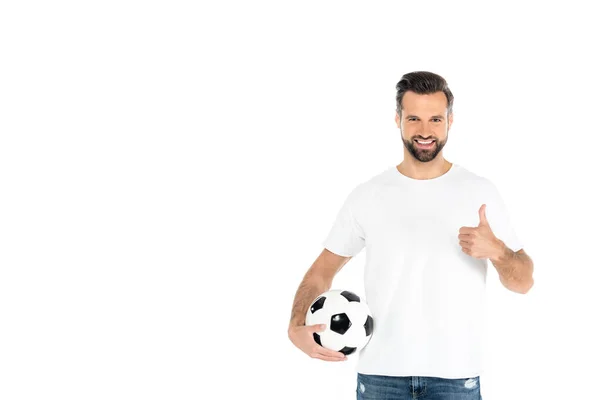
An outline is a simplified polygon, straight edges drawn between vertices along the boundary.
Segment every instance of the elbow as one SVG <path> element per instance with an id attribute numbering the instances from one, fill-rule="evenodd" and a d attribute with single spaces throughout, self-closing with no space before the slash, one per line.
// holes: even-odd
<path id="1" fill-rule="evenodd" d="M 523 294 L 527 294 L 533 286 L 534 282 L 533 278 L 531 278 L 527 283 L 520 286 L 519 290 L 517 290 L 518 293 Z"/>
<path id="2" fill-rule="evenodd" d="M 505 280 L 501 279 L 503 286 L 507 289 L 513 292 L 520 294 L 525 294 L 529 292 L 533 285 L 533 277 L 528 280 L 514 281 L 508 282 Z"/>
<path id="3" fill-rule="evenodd" d="M 532 288 L 534 284 L 533 273 L 533 262 L 529 257 L 528 262 L 528 270 L 527 279 L 524 280 L 520 286 L 520 290 L 518 292 L 522 294 L 524 294 L 528 293 L 531 288 Z"/>

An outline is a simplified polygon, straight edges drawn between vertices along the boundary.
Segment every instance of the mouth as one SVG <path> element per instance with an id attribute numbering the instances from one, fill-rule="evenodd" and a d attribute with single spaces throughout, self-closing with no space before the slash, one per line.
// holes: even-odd
<path id="1" fill-rule="evenodd" d="M 414 142 L 416 143 L 416 147 L 420 149 L 426 149 L 424 150 L 431 149 L 434 147 L 436 141 L 435 140 L 431 140 L 423 141 L 415 139 Z"/>

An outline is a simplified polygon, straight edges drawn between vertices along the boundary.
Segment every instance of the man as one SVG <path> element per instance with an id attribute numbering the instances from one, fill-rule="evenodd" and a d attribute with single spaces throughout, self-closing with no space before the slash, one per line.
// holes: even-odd
<path id="1" fill-rule="evenodd" d="M 312 299 L 329 289 L 336 273 L 366 246 L 365 297 L 374 320 L 372 339 L 359 354 L 356 394 L 359 399 L 459 399 L 481 399 L 479 377 L 482 370 L 482 343 L 487 259 L 497 270 L 502 284 L 513 292 L 526 294 L 533 285 L 533 264 L 511 226 L 508 213 L 500 194 L 491 181 L 443 158 L 443 151 L 453 119 L 453 96 L 444 78 L 431 72 L 419 71 L 405 74 L 397 85 L 395 120 L 404 142 L 404 160 L 355 187 L 346 198 L 324 243 L 324 249 L 305 275 L 295 296 L 288 334 L 294 345 L 310 356 L 328 361 L 347 360 L 344 354 L 324 348 L 315 343 L 312 333 L 323 330 L 324 326 L 305 326 L 304 317 Z"/>

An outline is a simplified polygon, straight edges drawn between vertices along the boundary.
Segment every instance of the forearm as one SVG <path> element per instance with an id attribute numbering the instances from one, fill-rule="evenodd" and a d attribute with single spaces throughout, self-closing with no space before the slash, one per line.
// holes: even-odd
<path id="1" fill-rule="evenodd" d="M 513 251 L 509 248 L 501 241 L 499 241 L 499 251 L 497 256 L 489 258 L 498 272 L 501 281 L 504 286 L 510 290 L 515 292 L 524 294 L 530 289 L 533 284 L 533 263 L 531 259 L 527 254 Z"/>
<path id="2" fill-rule="evenodd" d="M 306 313 L 312 301 L 320 294 L 330 289 L 331 285 L 331 280 L 324 277 L 312 269 L 310 269 L 306 274 L 299 286 L 294 299 L 290 322 L 290 326 L 304 325 Z"/>

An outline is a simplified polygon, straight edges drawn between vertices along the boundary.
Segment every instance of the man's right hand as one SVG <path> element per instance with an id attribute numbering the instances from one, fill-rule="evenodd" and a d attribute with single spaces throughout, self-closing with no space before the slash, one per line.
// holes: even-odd
<path id="1" fill-rule="evenodd" d="M 343 361 L 347 360 L 347 356 L 340 352 L 328 349 L 316 343 L 313 337 L 313 333 L 324 331 L 326 327 L 326 324 L 308 325 L 289 326 L 288 335 L 293 344 L 306 354 L 312 358 L 316 358 L 328 361 Z"/>

